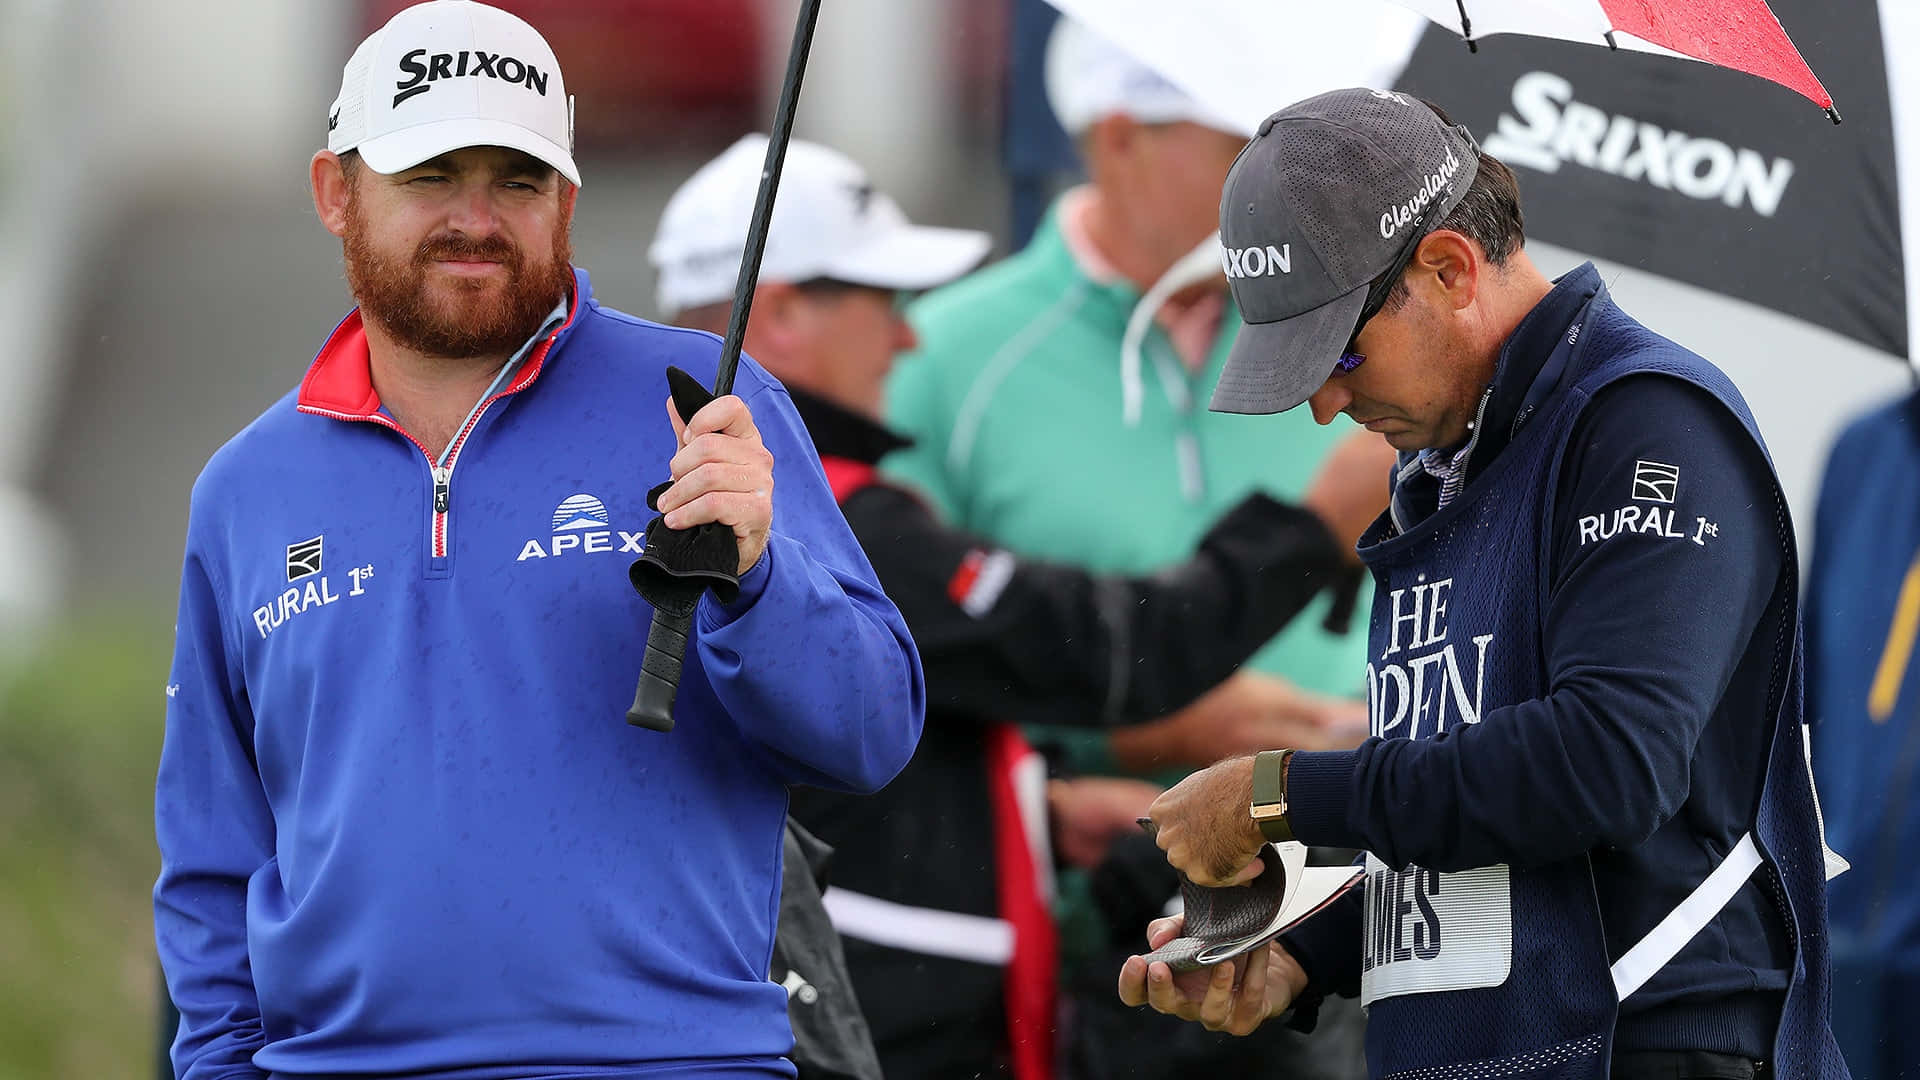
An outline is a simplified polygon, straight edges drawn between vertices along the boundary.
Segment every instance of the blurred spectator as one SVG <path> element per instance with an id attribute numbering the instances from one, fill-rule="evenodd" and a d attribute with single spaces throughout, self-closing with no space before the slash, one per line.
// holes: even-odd
<path id="1" fill-rule="evenodd" d="M 915 342 L 897 304 L 898 294 L 958 278 L 986 252 L 984 234 L 913 226 L 854 162 L 822 146 L 797 141 L 790 147 L 746 340 L 750 354 L 785 384 L 809 430 L 847 518 L 918 641 L 929 680 L 929 723 L 913 761 L 887 789 L 867 798 L 796 789 L 792 812 L 836 849 L 829 905 L 847 941 L 850 965 L 890 1078 L 1009 1075 L 1027 1080 L 1050 1076 L 1053 956 L 1043 865 L 1048 845 L 1029 840 L 1050 818 L 1055 851 L 1073 865 L 1097 864 L 1117 835 L 1137 833 L 1135 821 L 1159 789 L 1141 781 L 1093 777 L 1039 783 L 1043 774 L 1009 721 L 1023 719 L 1097 726 L 1174 709 L 1214 685 L 1342 573 L 1347 550 L 1377 509 L 1365 493 L 1379 462 L 1348 459 L 1346 473 L 1316 487 L 1315 515 L 1252 494 L 1202 537 L 1199 554 L 1155 578 L 1094 577 L 1073 568 L 1028 561 L 941 522 L 916 494 L 878 478 L 873 465 L 904 442 L 879 423 L 884 380 L 896 353 Z M 681 324 L 723 332 L 766 142 L 752 135 L 697 172 L 670 201 L 650 253 L 659 271 L 659 303 Z"/>
<path id="2" fill-rule="evenodd" d="M 1062 18 L 1047 47 L 1047 94 L 1063 127 L 1076 138 L 1092 182 L 1060 196 L 1024 252 L 917 302 L 910 312 L 921 347 L 901 362 L 889 385 L 889 418 L 915 445 L 888 457 L 887 471 L 928 494 L 952 521 L 1022 555 L 1071 563 L 1099 572 L 1147 573 L 1183 557 L 1219 515 L 1252 490 L 1297 499 L 1329 450 L 1342 438 L 1362 439 L 1380 461 L 1375 505 L 1384 509 L 1389 452 L 1381 441 L 1346 424 L 1321 429 L 1306 415 L 1263 419 L 1212 413 L 1206 407 L 1237 328 L 1215 242 L 1221 184 L 1244 139 L 1233 126 L 1077 22 Z M 1166 720 L 1107 734 L 1040 732 L 1079 773 L 1167 772 L 1277 745 L 1349 746 L 1365 735 L 1361 693 L 1365 632 L 1323 627 L 1331 602 L 1322 601 L 1214 692 Z M 1146 1076 L 1223 1064 L 1182 1058 L 1183 1040 L 1209 1041 L 1226 1053 L 1225 1040 L 1116 1012 L 1109 960 L 1138 937 L 1131 910 L 1103 923 L 1070 888 L 1067 955 L 1085 958 L 1080 1050 L 1105 1067 Z M 1337 1037 L 1317 1046 L 1315 1053 L 1355 1053 Z"/>
<path id="3" fill-rule="evenodd" d="M 1216 250 L 1201 244 L 1214 231 L 1219 185 L 1243 141 L 1177 89 L 1065 19 L 1050 46 L 1049 94 L 1086 153 L 1093 182 L 1060 198 L 1033 243 L 1019 255 L 926 298 L 909 311 L 921 345 L 898 366 L 889 386 L 889 416 L 915 444 L 889 457 L 886 469 L 925 493 L 953 521 L 1027 555 L 1067 561 L 1098 571 L 1148 572 L 1182 557 L 1215 518 L 1251 490 L 1298 498 L 1325 452 L 1351 427 L 1322 429 L 1306 418 L 1269 427 L 1204 409 L 1237 323 L 1225 296 Z M 1138 732 L 1109 748 L 1103 736 L 1074 743 L 1075 765 L 1093 771 L 1114 765 L 1205 764 L 1258 743 L 1247 717 L 1263 717 L 1283 735 L 1324 744 L 1330 736 L 1298 727 L 1340 727 L 1332 739 L 1352 737 L 1356 709 L 1258 675 L 1245 675 L 1200 715 L 1241 717 L 1240 731 L 1201 722 Z M 1351 697 L 1361 686 L 1363 634 L 1328 634 L 1316 620 L 1302 620 L 1259 656 L 1254 666 L 1313 690 Z M 1122 349 L 1130 318 L 1149 323 L 1138 349 Z M 1177 265 L 1186 287 L 1161 289 L 1141 295 Z"/>
<path id="4" fill-rule="evenodd" d="M 1920 932 L 1920 903 L 1914 894 L 1914 854 L 1920 847 L 1920 676 L 1914 669 L 1916 635 L 1920 633 L 1920 393 L 1866 414 L 1844 430 L 1833 448 L 1819 497 L 1806 608 L 1809 713 L 1812 721 L 1813 758 L 1829 844 L 1853 865 L 1828 885 L 1833 953 L 1833 1027 L 1855 1075 L 1865 1080 L 1920 1077 Z"/>

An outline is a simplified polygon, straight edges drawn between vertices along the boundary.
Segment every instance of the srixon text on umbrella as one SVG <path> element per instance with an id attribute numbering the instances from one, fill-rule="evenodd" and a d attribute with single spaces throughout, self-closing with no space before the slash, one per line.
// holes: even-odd
<path id="1" fill-rule="evenodd" d="M 1773 217 L 1796 170 L 1793 161 L 1783 158 L 1768 159 L 1753 149 L 1735 148 L 1717 139 L 1694 136 L 1623 115 L 1614 115 L 1574 99 L 1574 85 L 1557 74 L 1535 70 L 1519 77 L 1512 88 L 1512 114 L 1500 114 L 1495 132 L 1484 141 L 1486 151 L 1505 162 L 1553 174 L 1566 161 L 1701 200 L 1717 200 L 1732 208 L 1747 207 L 1763 217 Z"/>

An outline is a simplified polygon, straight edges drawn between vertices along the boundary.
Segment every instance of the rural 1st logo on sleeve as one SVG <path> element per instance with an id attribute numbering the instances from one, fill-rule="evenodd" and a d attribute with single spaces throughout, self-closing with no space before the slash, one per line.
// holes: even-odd
<path id="1" fill-rule="evenodd" d="M 1666 540 L 1687 540 L 1703 548 L 1718 535 L 1718 525 L 1704 516 L 1688 517 L 1678 506 L 1682 481 L 1681 469 L 1675 465 L 1654 460 L 1640 459 L 1635 461 L 1629 498 L 1612 512 L 1582 516 L 1577 522 L 1579 547 L 1624 536 L 1641 536 Z"/>

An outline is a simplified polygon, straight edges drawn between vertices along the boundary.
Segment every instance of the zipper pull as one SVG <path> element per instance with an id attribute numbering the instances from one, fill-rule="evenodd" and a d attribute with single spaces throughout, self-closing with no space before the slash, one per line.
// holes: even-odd
<path id="1" fill-rule="evenodd" d="M 434 510 L 436 514 L 444 514 L 448 512 L 450 504 L 450 469 L 442 467 L 435 467 L 432 473 L 434 481 Z"/>

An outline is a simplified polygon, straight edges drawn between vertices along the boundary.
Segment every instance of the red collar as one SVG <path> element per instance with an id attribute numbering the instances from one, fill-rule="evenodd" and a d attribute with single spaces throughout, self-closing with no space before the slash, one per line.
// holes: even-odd
<path id="1" fill-rule="evenodd" d="M 381 403 L 371 381 L 368 347 L 360 310 L 356 307 L 337 327 L 313 361 L 300 386 L 296 404 L 300 410 L 345 419 L 371 419 L 379 414 Z M 569 327 L 578 315 L 585 287 L 577 280 L 566 319 L 547 334 L 503 394 L 523 390 L 537 378 L 557 337 Z"/>
<path id="2" fill-rule="evenodd" d="M 822 453 L 820 460 L 836 502 L 843 503 L 854 493 L 878 481 L 878 471 L 872 463 Z"/>

